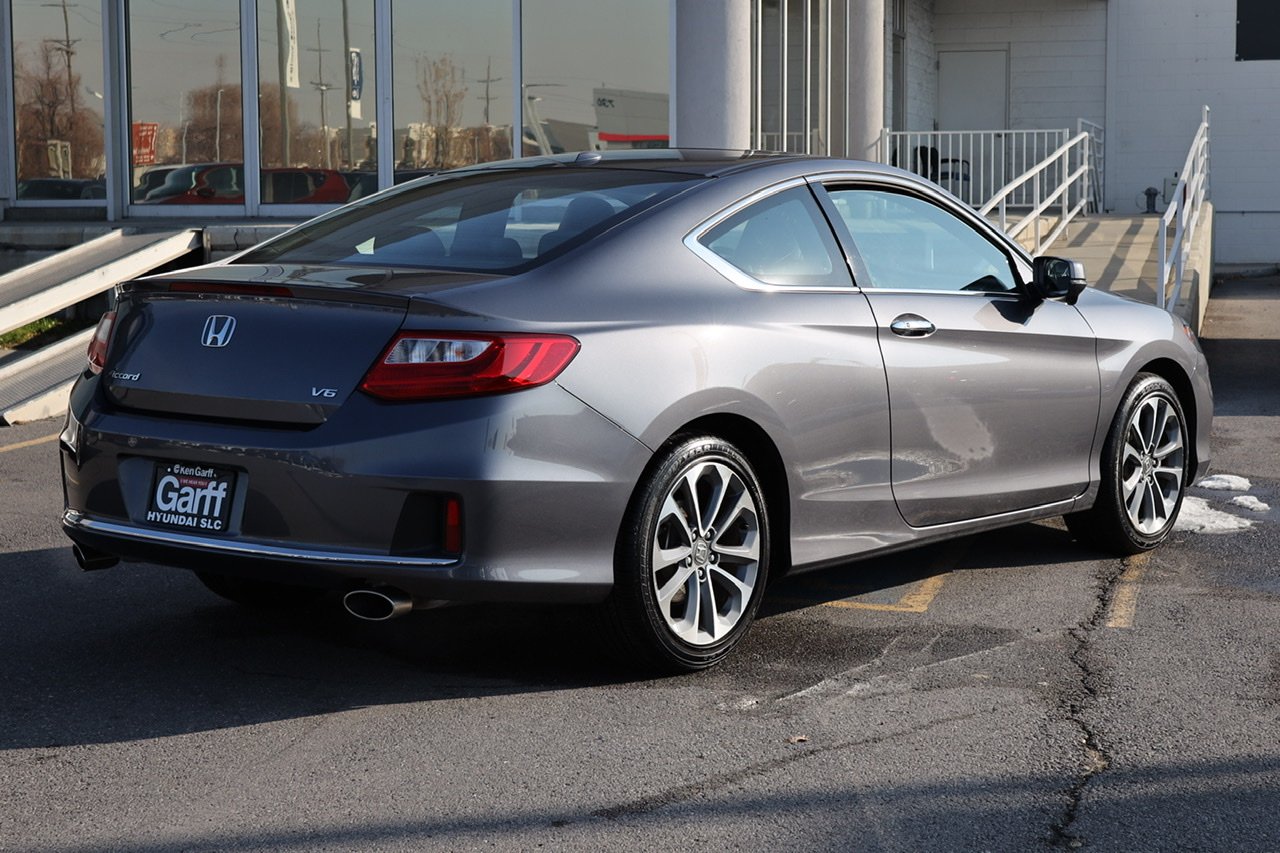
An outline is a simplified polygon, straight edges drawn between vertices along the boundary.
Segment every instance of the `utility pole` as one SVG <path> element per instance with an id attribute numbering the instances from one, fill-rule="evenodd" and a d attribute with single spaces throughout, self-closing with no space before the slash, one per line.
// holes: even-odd
<path id="1" fill-rule="evenodd" d="M 496 78 L 492 77 L 491 72 L 491 56 L 486 61 L 486 77 L 479 81 L 485 85 L 484 97 L 484 106 L 483 119 L 486 126 L 491 125 L 490 116 L 490 104 L 491 100 L 490 89 L 490 83 L 499 82 L 505 79 L 500 77 Z"/>
<path id="2" fill-rule="evenodd" d="M 317 53 L 317 74 L 319 80 L 310 82 L 320 94 L 321 117 L 325 162 L 325 168 L 332 168 L 332 159 L 328 135 L 326 98 L 327 92 L 336 87 L 324 80 L 323 65 L 323 53 L 330 52 L 322 47 L 321 34 L 321 20 L 317 18 L 317 48 L 307 48 L 308 51 Z"/>
<path id="3" fill-rule="evenodd" d="M 343 60 L 345 68 L 345 111 L 346 145 L 348 169 L 355 169 L 355 160 L 353 147 L 352 110 L 352 91 L 354 83 L 352 73 L 348 0 L 342 0 L 343 42 Z"/>
<path id="4" fill-rule="evenodd" d="M 64 21 L 64 40 L 47 39 L 43 41 L 53 44 L 59 51 L 63 52 L 65 60 L 68 107 L 70 115 L 66 134 L 69 138 L 74 129 L 76 115 L 75 100 L 75 89 L 73 82 L 72 57 L 75 53 L 74 46 L 81 39 L 71 39 L 69 31 L 69 4 L 64 0 L 57 3 L 41 3 L 42 7 L 55 8 L 61 8 Z M 78 5 L 73 3 L 71 7 Z"/>

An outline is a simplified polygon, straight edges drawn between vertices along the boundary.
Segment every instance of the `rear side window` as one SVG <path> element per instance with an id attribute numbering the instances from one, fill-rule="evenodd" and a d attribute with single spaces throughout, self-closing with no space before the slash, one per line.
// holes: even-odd
<path id="1" fill-rule="evenodd" d="M 734 214 L 699 237 L 698 242 L 716 256 L 756 281 L 771 285 L 802 287 L 851 286 L 851 280 L 831 231 L 808 189 L 800 186 L 777 193 Z"/>
<path id="2" fill-rule="evenodd" d="M 695 176 L 634 170 L 563 169 L 483 171 L 462 175 L 433 178 L 348 207 L 295 229 L 244 257 L 241 262 L 359 265 L 509 273 L 520 272 L 573 247 L 702 179 Z"/>

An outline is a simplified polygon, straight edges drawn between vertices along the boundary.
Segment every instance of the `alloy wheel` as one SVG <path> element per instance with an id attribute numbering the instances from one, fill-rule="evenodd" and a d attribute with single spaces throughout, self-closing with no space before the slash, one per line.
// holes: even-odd
<path id="1" fill-rule="evenodd" d="M 1126 429 L 1120 462 L 1120 476 L 1122 495 L 1128 517 L 1134 528 L 1145 535 L 1154 535 L 1166 527 L 1176 510 L 1183 487 L 1185 465 L 1184 428 L 1178 411 L 1173 402 L 1162 393 L 1153 393 L 1140 401 L 1133 411 Z"/>
<path id="2" fill-rule="evenodd" d="M 652 542 L 651 577 L 656 606 L 672 635 L 693 646 L 708 646 L 723 640 L 742 619 L 752 598 L 759 574 L 760 544 L 758 509 L 741 473 L 725 459 L 705 458 L 692 463 L 676 477 L 660 508 Z"/>

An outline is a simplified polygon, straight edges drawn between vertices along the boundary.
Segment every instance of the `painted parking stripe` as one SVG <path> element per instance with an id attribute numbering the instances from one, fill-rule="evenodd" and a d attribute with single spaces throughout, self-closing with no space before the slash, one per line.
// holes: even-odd
<path id="1" fill-rule="evenodd" d="M 849 600 L 840 600 L 821 602 L 825 606 L 847 609 L 856 609 L 893 612 L 920 613 L 926 612 L 947 578 L 949 574 L 940 574 L 925 579 L 894 603 L 878 603 Z"/>
<path id="2" fill-rule="evenodd" d="M 14 451 L 55 441 L 59 438 L 60 433 L 53 434 L 12 444 L 0 446 L 0 453 Z"/>
<path id="3" fill-rule="evenodd" d="M 1141 579 L 1150 560 L 1150 553 L 1141 553 L 1125 559 L 1125 569 L 1118 580 L 1110 605 L 1108 618 L 1105 624 L 1108 628 L 1129 629 L 1133 627 Z"/>

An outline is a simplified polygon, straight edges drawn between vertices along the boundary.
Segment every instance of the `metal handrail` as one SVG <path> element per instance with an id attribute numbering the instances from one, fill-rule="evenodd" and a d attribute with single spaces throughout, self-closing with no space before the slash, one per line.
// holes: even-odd
<path id="1" fill-rule="evenodd" d="M 1089 154 L 1090 136 L 1089 132 L 1081 132 L 1063 144 L 1039 163 L 1009 182 L 978 210 L 985 217 L 998 207 L 1000 228 L 1012 239 L 1017 239 L 1028 226 L 1033 225 L 1035 241 L 1033 254 L 1039 254 L 1045 246 L 1053 243 L 1065 230 L 1073 218 L 1086 208 L 1091 200 L 1090 180 L 1091 168 Z M 1032 188 L 1032 208 L 1028 214 L 1011 227 L 1007 223 L 1007 207 L 1012 196 L 1029 184 Z M 1041 235 L 1041 216 L 1051 205 L 1061 200 L 1060 221 L 1047 237 Z M 1052 169 L 1060 176 L 1055 187 L 1046 187 L 1045 173 Z M 1076 194 L 1078 199 L 1073 206 L 1071 189 L 1080 181 L 1083 185 Z M 1073 152 L 1077 156 L 1079 165 L 1072 169 Z"/>
<path id="2" fill-rule="evenodd" d="M 1105 128 L 1101 125 L 1081 118 L 1077 120 L 1077 132 L 1086 132 L 1090 134 L 1090 144 L 1088 149 L 1091 173 L 1091 183 L 1093 208 L 1091 212 L 1098 213 L 1104 211 L 1105 187 Z"/>
<path id="3" fill-rule="evenodd" d="M 1156 288 L 1156 305 L 1167 310 L 1176 309 L 1183 284 L 1185 267 L 1199 220 L 1203 202 L 1208 192 L 1209 165 L 1210 109 L 1206 104 L 1202 109 L 1202 120 L 1193 139 L 1171 200 L 1162 217 L 1157 239 L 1159 256 L 1160 273 Z M 1170 222 L 1174 223 L 1173 244 L 1169 243 Z M 1168 295 L 1171 274 L 1173 278 L 1172 295 Z"/>
<path id="4" fill-rule="evenodd" d="M 975 209 L 985 203 L 998 188 L 1006 184 L 1010 175 L 1021 173 L 1043 159 L 1046 153 L 1061 145 L 1071 135 L 1067 128 L 1043 129 L 1003 129 L 944 131 L 892 131 L 885 127 L 880 134 L 879 161 L 913 171 L 943 186 Z"/>

